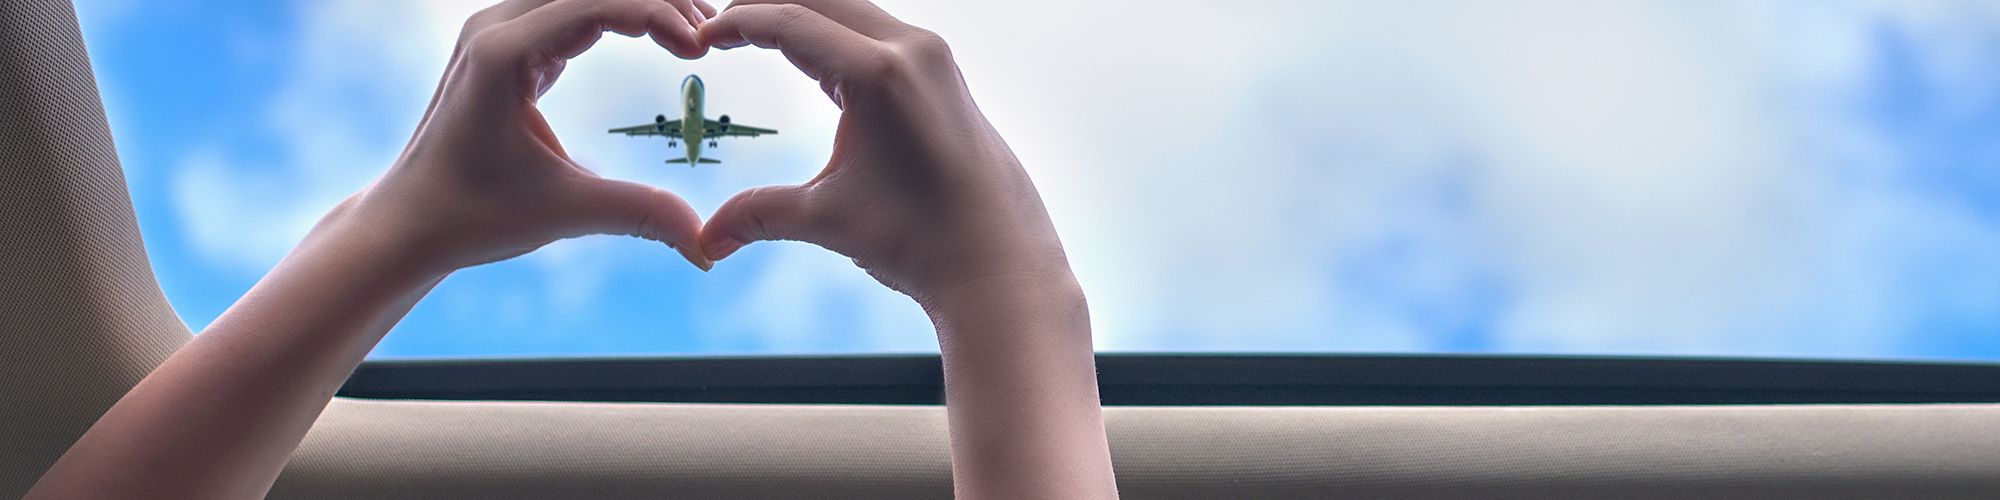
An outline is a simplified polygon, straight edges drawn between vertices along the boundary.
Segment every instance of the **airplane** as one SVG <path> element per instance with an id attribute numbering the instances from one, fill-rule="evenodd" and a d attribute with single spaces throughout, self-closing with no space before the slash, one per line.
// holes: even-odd
<path id="1" fill-rule="evenodd" d="M 703 112 L 705 89 L 701 79 L 695 75 L 690 75 L 684 79 L 681 87 L 684 111 L 682 119 L 669 120 L 665 114 L 657 115 L 653 124 L 610 129 L 609 133 L 631 136 L 663 136 L 669 138 L 669 147 L 676 147 L 681 140 L 685 140 L 687 145 L 685 157 L 666 160 L 668 164 L 685 163 L 692 167 L 697 164 L 717 164 L 721 161 L 701 156 L 701 142 L 706 139 L 710 148 L 719 147 L 715 138 L 732 136 L 753 137 L 769 134 L 778 134 L 776 130 L 734 124 L 726 113 L 715 120 L 706 119 Z"/>

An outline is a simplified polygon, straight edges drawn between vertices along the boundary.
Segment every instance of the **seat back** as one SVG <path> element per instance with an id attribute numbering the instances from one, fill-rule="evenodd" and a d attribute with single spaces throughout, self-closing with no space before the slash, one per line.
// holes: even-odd
<path id="1" fill-rule="evenodd" d="M 70 0 L 8 0 L 0 3 L 0 498 L 17 498 L 117 399 L 191 335 L 169 306 L 151 272 Z"/>

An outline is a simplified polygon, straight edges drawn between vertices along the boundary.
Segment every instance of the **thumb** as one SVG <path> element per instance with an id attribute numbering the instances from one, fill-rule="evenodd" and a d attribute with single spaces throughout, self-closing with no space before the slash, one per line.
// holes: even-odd
<path id="1" fill-rule="evenodd" d="M 570 194 L 578 219 L 573 225 L 588 234 L 619 234 L 639 237 L 664 243 L 676 249 L 692 264 L 706 272 L 712 266 L 712 261 L 701 254 L 698 236 L 701 230 L 701 221 L 690 205 L 680 197 L 661 188 L 637 183 L 592 177 L 580 181 Z"/>
<path id="2" fill-rule="evenodd" d="M 701 230 L 701 244 L 705 258 L 716 260 L 724 259 L 749 242 L 765 240 L 795 240 L 812 242 L 809 225 L 811 192 L 805 185 L 756 187 L 739 193 L 728 200 L 717 210 Z"/>

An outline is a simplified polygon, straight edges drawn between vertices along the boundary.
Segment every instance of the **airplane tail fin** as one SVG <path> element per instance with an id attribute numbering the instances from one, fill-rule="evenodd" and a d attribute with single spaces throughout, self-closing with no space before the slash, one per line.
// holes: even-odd
<path id="1" fill-rule="evenodd" d="M 690 164 L 689 160 L 685 158 L 675 158 L 664 161 L 665 163 L 672 164 Z M 722 162 L 721 161 L 708 158 L 699 158 L 696 163 L 705 164 L 718 164 Z"/>
<path id="2" fill-rule="evenodd" d="M 664 161 L 665 163 L 672 164 L 682 164 L 689 163 L 687 159 L 683 158 L 675 158 Z"/>
<path id="3" fill-rule="evenodd" d="M 707 164 L 717 164 L 722 163 L 718 160 L 706 158 L 700 158 L 698 163 Z"/>

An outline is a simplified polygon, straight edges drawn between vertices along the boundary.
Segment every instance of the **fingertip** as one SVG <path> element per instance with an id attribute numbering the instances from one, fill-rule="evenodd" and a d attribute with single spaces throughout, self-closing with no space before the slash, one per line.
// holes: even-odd
<path id="1" fill-rule="evenodd" d="M 689 262 L 703 272 L 708 272 L 713 268 L 714 260 L 705 255 L 703 252 L 690 249 L 680 246 L 673 247 Z"/>
<path id="2" fill-rule="evenodd" d="M 701 9 L 690 0 L 686 0 L 678 2 L 669 2 L 680 15 L 683 19 L 684 23 L 691 27 L 698 27 L 706 21 L 708 16 L 701 11 Z"/>
<path id="3" fill-rule="evenodd" d="M 725 40 L 722 31 L 722 25 L 714 21 L 719 18 L 711 18 L 711 19 L 695 29 L 695 38 L 700 45 L 727 49 L 722 44 Z"/>
<path id="4" fill-rule="evenodd" d="M 694 60 L 703 57 L 707 54 L 709 47 L 704 45 L 693 45 L 689 47 L 669 50 L 676 56 L 685 60 Z"/>
<path id="5" fill-rule="evenodd" d="M 706 8 L 704 4 L 698 0 L 695 0 L 692 4 L 692 8 L 690 12 L 689 19 L 691 25 L 697 28 L 707 22 L 714 14 L 710 8 Z"/>
<path id="6" fill-rule="evenodd" d="M 715 261 L 724 260 L 746 244 L 740 239 L 726 235 L 717 235 L 704 240 L 702 248 L 706 258 Z"/>
<path id="7" fill-rule="evenodd" d="M 695 59 L 705 55 L 709 47 L 699 42 L 698 36 L 694 28 L 684 24 L 680 24 L 663 32 L 655 32 L 653 38 L 656 44 L 666 49 L 674 55 L 683 59 Z"/>
<path id="8" fill-rule="evenodd" d="M 651 37 L 656 44 L 678 57 L 685 59 L 694 59 L 706 54 L 707 47 L 699 42 L 696 28 L 688 17 L 690 15 L 672 6 L 663 5 L 661 11 L 654 17 L 654 27 L 650 30 Z"/>

